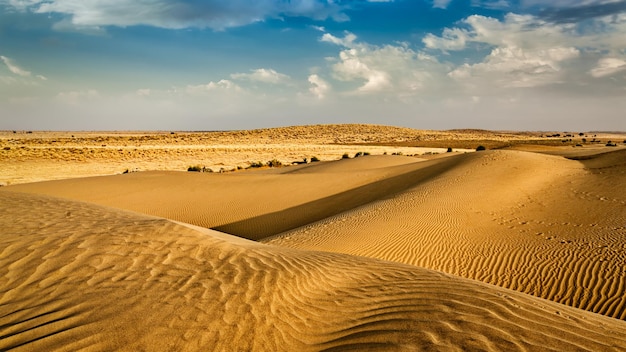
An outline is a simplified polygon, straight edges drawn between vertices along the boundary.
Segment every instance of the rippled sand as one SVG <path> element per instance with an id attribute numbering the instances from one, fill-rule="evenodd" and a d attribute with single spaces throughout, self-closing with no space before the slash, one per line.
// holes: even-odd
<path id="1" fill-rule="evenodd" d="M 522 146 L 474 153 L 447 153 L 417 157 L 379 155 L 277 168 L 219 174 L 166 171 L 154 171 L 23 184 L 0 188 L 0 350 L 315 350 L 555 350 L 621 351 L 626 348 L 626 186 L 626 147 L 586 146 L 582 148 Z"/>

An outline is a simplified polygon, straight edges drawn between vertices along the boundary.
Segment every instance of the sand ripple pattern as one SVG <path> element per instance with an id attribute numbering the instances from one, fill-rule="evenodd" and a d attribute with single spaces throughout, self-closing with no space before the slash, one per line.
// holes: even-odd
<path id="1" fill-rule="evenodd" d="M 626 151 L 622 150 L 581 161 L 568 160 L 561 157 L 514 151 L 492 151 L 455 157 L 456 163 L 447 162 L 448 168 L 394 196 L 283 234 L 266 242 L 290 247 L 346 253 L 400 262 L 437 270 L 497 285 L 620 319 L 626 318 L 626 188 L 614 186 L 626 184 Z"/>
<path id="2" fill-rule="evenodd" d="M 421 350 L 617 351 L 626 348 L 626 323 L 500 288 L 412 266 L 338 254 L 304 251 L 254 243 L 208 230 L 202 231 L 165 220 L 81 203 L 11 192 L 1 192 L 0 201 L 0 349 L 13 351 L 52 350 L 228 350 L 254 351 Z"/>

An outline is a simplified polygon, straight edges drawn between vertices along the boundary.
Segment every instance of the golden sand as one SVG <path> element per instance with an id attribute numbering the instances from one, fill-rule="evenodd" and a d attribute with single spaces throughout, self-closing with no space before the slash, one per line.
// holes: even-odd
<path id="1" fill-rule="evenodd" d="M 626 349 L 626 186 L 626 148 L 595 145 L 556 147 L 524 145 L 513 148 L 473 153 L 446 153 L 416 156 L 377 155 L 279 168 L 223 173 L 156 171 L 21 184 L 0 188 L 0 288 L 0 350 L 312 350 L 555 350 L 619 351 Z M 411 135 L 403 129 L 402 135 L 385 135 L 389 144 Z M 318 145 L 326 146 L 323 132 L 315 138 L 300 131 Z M 290 135 L 289 128 L 260 133 Z M 371 125 L 360 132 L 372 142 Z M 27 170 L 35 166 L 27 160 L 20 160 Z M 300 148 L 309 148 L 303 137 Z"/>

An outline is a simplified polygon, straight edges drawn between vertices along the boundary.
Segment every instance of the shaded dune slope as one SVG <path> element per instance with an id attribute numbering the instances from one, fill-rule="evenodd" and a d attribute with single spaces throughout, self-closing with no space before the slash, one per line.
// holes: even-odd
<path id="1" fill-rule="evenodd" d="M 626 348 L 626 323 L 512 291 L 412 266 L 338 254 L 296 250 L 259 244 L 208 230 L 201 231 L 166 220 L 82 203 L 14 192 L 0 192 L 0 350 L 30 351 L 35 350 L 303 350 L 466 350 L 617 351 Z"/>
<path id="2" fill-rule="evenodd" d="M 12 186 L 5 189 L 62 196 L 157 215 L 287 247 L 344 253 L 410 264 L 501 286 L 620 319 L 626 318 L 626 187 L 615 187 L 626 184 L 625 149 L 594 155 L 585 150 L 584 160 L 569 160 L 559 156 L 507 150 L 472 153 L 425 161 L 395 156 L 368 157 L 273 170 L 269 174 L 253 172 L 222 175 L 181 173 L 146 173 Z"/>
<path id="3" fill-rule="evenodd" d="M 455 157 L 430 161 L 400 156 L 369 156 L 335 162 L 309 164 L 304 167 L 293 167 L 228 174 L 212 174 L 181 172 L 145 172 L 122 175 L 52 181 L 11 186 L 6 189 L 64 197 L 156 215 L 257 240 L 305 225 L 394 194 L 414 185 L 418 181 L 426 179 L 457 163 Z"/>

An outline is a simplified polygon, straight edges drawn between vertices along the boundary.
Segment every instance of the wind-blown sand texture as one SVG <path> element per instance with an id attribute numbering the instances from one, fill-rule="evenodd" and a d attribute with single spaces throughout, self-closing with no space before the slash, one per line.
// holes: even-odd
<path id="1" fill-rule="evenodd" d="M 407 350 L 626 350 L 626 186 L 626 148 L 596 145 L 548 147 L 523 144 L 513 148 L 472 153 L 448 153 L 415 157 L 380 155 L 286 167 L 220 174 L 156 171 L 21 184 L 0 188 L 0 289 L 0 350 L 146 349 L 195 350 Z"/>
<path id="2" fill-rule="evenodd" d="M 340 254 L 296 250 L 254 243 L 212 231 L 188 227 L 165 220 L 82 203 L 20 193 L 0 192 L 0 223 L 3 233 L 0 239 L 0 327 L 0 349 L 20 351 L 45 350 L 271 350 L 423 350 L 569 350 L 618 351 L 626 347 L 626 323 L 505 289 L 417 267 Z"/>

